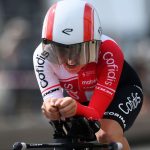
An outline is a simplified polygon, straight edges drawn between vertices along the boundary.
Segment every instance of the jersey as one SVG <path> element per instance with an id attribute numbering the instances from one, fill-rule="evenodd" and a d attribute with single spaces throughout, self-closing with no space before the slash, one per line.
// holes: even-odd
<path id="1" fill-rule="evenodd" d="M 39 45 L 35 51 L 33 57 L 34 68 L 36 76 L 40 89 L 42 96 L 44 100 L 51 98 L 59 98 L 63 97 L 63 88 L 68 94 L 68 95 L 77 101 L 77 110 L 76 114 L 84 116 L 88 118 L 97 119 L 101 119 L 105 111 L 108 107 L 113 99 L 115 93 L 119 82 L 124 62 L 124 57 L 123 53 L 121 49 L 115 41 L 106 35 L 102 35 L 102 41 L 100 46 L 98 58 L 98 62 L 94 62 L 87 64 L 77 73 L 70 73 L 65 69 L 63 65 L 53 64 L 49 59 L 49 52 L 42 50 L 42 44 Z M 83 105 L 84 102 L 89 102 L 88 106 Z"/>

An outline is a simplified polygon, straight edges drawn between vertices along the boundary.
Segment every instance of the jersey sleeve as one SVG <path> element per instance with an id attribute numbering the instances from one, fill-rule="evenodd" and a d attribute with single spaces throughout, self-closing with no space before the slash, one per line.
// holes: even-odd
<path id="1" fill-rule="evenodd" d="M 119 46 L 112 40 L 106 40 L 102 42 L 101 47 L 99 58 L 97 66 L 97 84 L 94 90 L 94 92 L 91 98 L 90 102 L 88 106 L 84 106 L 80 104 L 77 105 L 77 114 L 80 115 L 87 117 L 87 118 L 100 119 L 102 118 L 105 111 L 113 99 L 114 96 L 119 82 L 123 66 L 124 61 L 124 57 L 122 52 Z"/>
<path id="2" fill-rule="evenodd" d="M 43 98 L 43 100 L 45 100 L 49 98 L 59 98 L 63 97 L 63 93 L 58 79 L 54 71 L 53 70 L 52 64 L 48 61 L 49 53 L 47 51 L 43 51 L 42 48 L 42 44 L 40 44 L 35 51 L 33 55 L 33 60 L 34 70 L 39 87 Z"/>
<path id="3" fill-rule="evenodd" d="M 124 62 L 124 56 L 120 48 L 114 41 L 110 40 L 107 40 L 103 42 L 101 46 L 101 51 L 99 59 L 97 68 L 98 80 L 97 84 L 95 88 L 94 93 L 91 99 L 89 106 L 96 109 L 98 112 L 100 116 L 101 119 L 105 111 L 113 99 L 114 96 L 119 82 L 122 71 L 123 66 Z"/>

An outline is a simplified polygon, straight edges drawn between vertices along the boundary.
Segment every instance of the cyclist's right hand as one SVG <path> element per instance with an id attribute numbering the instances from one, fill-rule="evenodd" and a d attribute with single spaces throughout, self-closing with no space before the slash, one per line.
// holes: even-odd
<path id="1" fill-rule="evenodd" d="M 55 102 L 58 100 L 55 98 L 51 98 L 43 102 L 42 107 L 41 105 L 42 112 L 47 119 L 54 120 L 58 120 L 62 117 L 61 116 L 59 112 L 59 109 L 55 106 Z"/>

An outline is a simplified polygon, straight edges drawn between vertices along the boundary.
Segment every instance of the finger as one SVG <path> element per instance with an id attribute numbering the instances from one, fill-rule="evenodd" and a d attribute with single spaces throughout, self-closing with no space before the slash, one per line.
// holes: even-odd
<path id="1" fill-rule="evenodd" d="M 63 98 L 59 98 L 59 100 L 58 98 L 56 102 L 55 100 L 55 105 L 56 107 L 60 107 L 61 104 L 63 100 Z"/>
<path id="2" fill-rule="evenodd" d="M 43 115 L 47 118 L 49 118 L 49 117 L 45 110 L 43 108 L 42 111 Z"/>
<path id="3" fill-rule="evenodd" d="M 60 104 L 60 108 L 63 108 L 69 105 L 75 101 L 73 99 L 69 97 L 65 97 L 61 102 Z"/>
<path id="4" fill-rule="evenodd" d="M 52 98 L 44 100 L 43 104 L 44 103 L 47 104 L 48 103 L 53 106 L 55 106 L 55 102 L 58 100 L 55 98 Z"/>
<path id="5" fill-rule="evenodd" d="M 72 109 L 70 110 L 64 114 L 62 116 L 66 118 L 67 118 L 71 117 L 75 115 L 75 111 Z"/>
<path id="6" fill-rule="evenodd" d="M 43 115 L 48 119 L 53 120 L 59 120 L 60 118 L 60 113 L 59 113 L 57 108 L 55 106 L 51 106 L 50 101 L 46 101 L 48 102 L 43 102 L 42 106 L 41 107 Z"/>
<path id="7" fill-rule="evenodd" d="M 61 117 L 59 113 L 54 113 L 56 114 L 49 114 L 48 117 L 50 120 L 60 120 L 60 116 Z"/>
<path id="8" fill-rule="evenodd" d="M 65 107 L 60 108 L 59 111 L 61 114 L 69 111 L 72 109 L 74 109 L 74 104 L 72 103 L 70 104 Z"/>
<path id="9" fill-rule="evenodd" d="M 48 112 L 54 113 L 58 112 L 58 108 L 54 106 L 47 106 L 46 109 Z"/>
<path id="10" fill-rule="evenodd" d="M 54 113 L 47 112 L 43 110 L 42 111 L 43 115 L 48 119 L 53 120 L 59 120 L 60 118 L 60 114 L 58 112 Z"/>
<path id="11" fill-rule="evenodd" d="M 45 101 L 44 103 L 43 101 L 42 109 L 44 109 L 48 112 L 57 112 L 58 110 L 58 108 L 54 106 L 52 101 Z"/>
<path id="12" fill-rule="evenodd" d="M 58 100 L 55 98 L 51 98 L 50 102 L 51 106 L 55 106 L 55 102 Z"/>
<path id="13" fill-rule="evenodd" d="M 65 117 L 71 114 L 71 115 L 75 115 L 76 113 L 76 105 L 74 105 L 73 103 L 71 104 L 70 105 L 65 107 L 61 109 L 59 109 L 60 114 Z"/>

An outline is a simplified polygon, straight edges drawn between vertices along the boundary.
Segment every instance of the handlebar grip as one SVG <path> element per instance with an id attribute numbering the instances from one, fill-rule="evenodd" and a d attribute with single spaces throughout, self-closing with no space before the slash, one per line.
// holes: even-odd
<path id="1" fill-rule="evenodd" d="M 16 142 L 13 146 L 13 150 L 26 150 L 27 146 L 27 144 L 23 142 L 19 143 L 21 142 Z"/>

